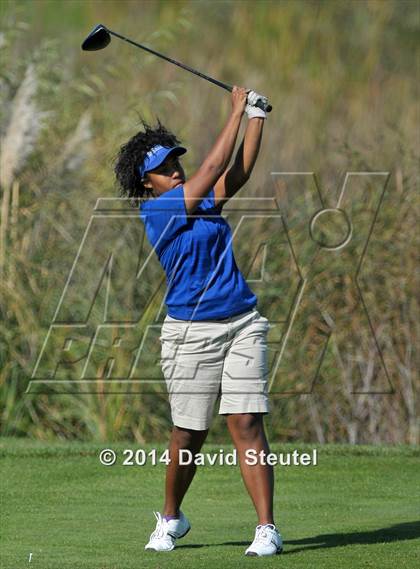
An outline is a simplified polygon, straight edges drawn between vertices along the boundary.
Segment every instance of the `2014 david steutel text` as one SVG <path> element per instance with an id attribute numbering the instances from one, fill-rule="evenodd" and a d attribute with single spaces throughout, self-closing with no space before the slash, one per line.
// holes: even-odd
<path id="1" fill-rule="evenodd" d="M 317 466 L 318 462 L 318 455 L 317 448 L 307 452 L 301 452 L 296 449 L 291 452 L 278 453 L 259 451 L 252 449 L 246 449 L 244 461 L 250 466 L 259 464 L 277 466 Z M 229 451 L 221 449 L 215 452 L 199 453 L 193 454 L 189 449 L 180 449 L 178 455 L 178 461 L 180 465 L 185 465 L 192 464 L 206 466 L 213 466 L 220 465 L 235 466 L 239 465 L 239 457 L 236 449 Z M 168 465 L 171 461 L 169 450 L 159 451 L 157 449 L 147 450 L 141 448 L 136 450 L 128 449 L 122 450 L 123 461 L 120 463 L 124 466 L 144 466 L 149 465 L 156 466 L 161 464 Z M 114 460 L 110 461 L 106 461 L 102 459 L 103 451 L 100 455 L 100 461 L 106 465 L 112 465 L 118 462 L 116 453 L 110 449 L 106 451 L 113 454 Z"/>

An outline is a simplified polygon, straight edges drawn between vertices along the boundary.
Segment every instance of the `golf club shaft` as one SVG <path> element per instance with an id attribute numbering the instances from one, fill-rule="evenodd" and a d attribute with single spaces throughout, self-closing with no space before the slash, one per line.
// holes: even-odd
<path id="1" fill-rule="evenodd" d="M 206 75 L 194 69 L 187 65 L 181 63 L 154 50 L 136 42 L 107 28 L 108 33 L 124 41 L 149 52 L 190 72 L 230 92 L 232 93 L 233 87 L 227 84 Z M 272 108 L 270 104 L 266 109 L 269 113 Z M 259 106 L 258 104 L 255 106 Z"/>
<path id="2" fill-rule="evenodd" d="M 232 91 L 232 87 L 222 82 L 212 78 L 190 67 L 164 55 L 154 50 L 127 38 L 107 28 L 107 30 L 110 34 L 115 36 L 131 44 L 141 48 L 163 59 L 195 74 L 231 92 Z"/>

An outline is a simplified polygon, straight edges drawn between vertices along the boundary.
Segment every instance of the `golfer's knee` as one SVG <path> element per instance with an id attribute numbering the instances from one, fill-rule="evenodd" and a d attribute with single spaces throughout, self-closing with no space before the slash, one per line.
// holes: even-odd
<path id="1" fill-rule="evenodd" d="M 178 447 L 184 449 L 195 450 L 201 448 L 202 443 L 203 444 L 209 430 L 198 430 L 186 429 L 174 426 L 172 435 L 175 442 Z"/>
<path id="2" fill-rule="evenodd" d="M 260 436 L 263 431 L 263 422 L 261 414 L 234 414 L 229 416 L 228 422 L 231 433 L 237 439 L 243 441 L 251 441 Z"/>

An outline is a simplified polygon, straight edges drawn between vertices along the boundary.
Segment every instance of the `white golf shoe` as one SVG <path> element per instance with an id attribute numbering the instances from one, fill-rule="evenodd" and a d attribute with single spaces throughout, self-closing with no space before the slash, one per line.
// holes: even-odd
<path id="1" fill-rule="evenodd" d="M 256 528 L 254 540 L 245 552 L 245 555 L 250 556 L 266 556 L 280 554 L 283 549 L 283 545 L 282 538 L 274 524 L 267 524 L 265 525 L 258 525 Z"/>
<path id="2" fill-rule="evenodd" d="M 152 533 L 148 542 L 145 547 L 146 550 L 165 551 L 170 551 L 174 549 L 176 539 L 184 537 L 187 534 L 191 527 L 189 521 L 180 510 L 180 515 L 179 519 L 172 519 L 168 521 L 158 512 L 154 512 L 157 522 L 155 530 Z"/>

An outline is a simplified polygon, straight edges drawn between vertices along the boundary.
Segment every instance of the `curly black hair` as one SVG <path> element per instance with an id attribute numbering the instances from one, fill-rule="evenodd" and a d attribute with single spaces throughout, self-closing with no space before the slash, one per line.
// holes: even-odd
<path id="1" fill-rule="evenodd" d="M 133 208 L 137 208 L 141 202 L 149 198 L 152 193 L 150 189 L 145 187 L 142 183 L 139 171 L 139 167 L 142 163 L 146 154 L 151 148 L 157 144 L 164 146 L 171 147 L 181 143 L 176 136 L 166 128 L 165 128 L 157 117 L 157 124 L 153 127 L 148 124 L 141 118 L 143 129 L 133 136 L 128 142 L 121 146 L 119 151 L 115 159 L 114 171 L 119 188 L 119 193 L 120 197 L 129 198 L 129 203 Z"/>

